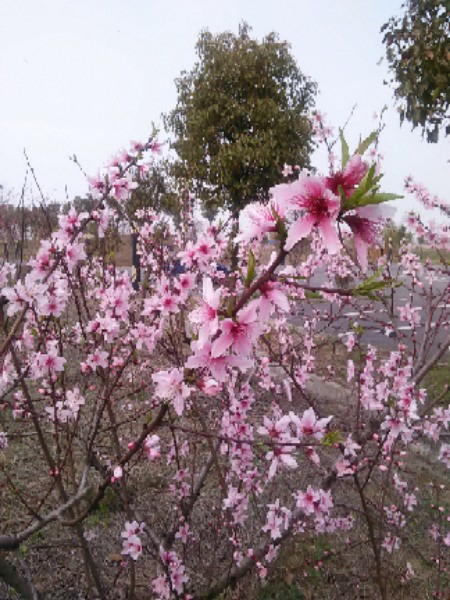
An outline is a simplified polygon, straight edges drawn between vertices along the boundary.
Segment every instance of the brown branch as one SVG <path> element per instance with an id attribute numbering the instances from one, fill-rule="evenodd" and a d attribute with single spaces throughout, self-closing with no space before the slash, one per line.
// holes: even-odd
<path id="1" fill-rule="evenodd" d="M 281 250 L 275 260 L 270 266 L 248 289 L 244 291 L 240 298 L 234 307 L 232 314 L 234 316 L 236 315 L 258 289 L 267 282 L 269 281 L 276 269 L 283 261 L 288 254 L 285 250 Z"/>
<path id="2" fill-rule="evenodd" d="M 440 348 L 429 360 L 414 376 L 411 381 L 415 384 L 415 386 L 419 385 L 422 380 L 438 361 L 446 352 L 450 346 L 450 334 L 445 340 Z"/>
<path id="3" fill-rule="evenodd" d="M 11 550 L 18 549 L 22 543 L 35 533 L 47 526 L 48 524 L 57 520 L 61 520 L 64 512 L 71 508 L 78 502 L 86 496 L 89 491 L 89 487 L 86 485 L 88 472 L 88 468 L 85 468 L 79 488 L 78 492 L 66 502 L 56 509 L 52 511 L 43 517 L 39 517 L 34 523 L 21 532 L 11 535 L 0 535 L 0 549 L 5 550 Z"/>
<path id="4" fill-rule="evenodd" d="M 168 409 L 168 405 L 163 405 L 154 420 L 144 428 L 141 434 L 134 444 L 122 458 L 118 462 L 118 466 L 124 467 L 141 448 L 146 437 L 160 425 Z M 96 508 L 103 497 L 107 489 L 111 484 L 111 476 L 107 475 L 99 486 L 95 497 L 87 508 L 80 514 L 76 518 L 61 522 L 65 526 L 72 526 L 82 521 Z"/>

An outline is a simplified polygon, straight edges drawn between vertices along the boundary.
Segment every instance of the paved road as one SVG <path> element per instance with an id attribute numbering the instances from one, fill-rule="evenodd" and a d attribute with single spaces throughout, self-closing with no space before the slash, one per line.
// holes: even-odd
<path id="1" fill-rule="evenodd" d="M 324 325 L 324 332 L 343 337 L 352 323 L 357 322 L 363 327 L 364 331 L 362 339 L 364 343 L 388 349 L 395 349 L 401 340 L 411 348 L 413 344 L 411 337 L 412 329 L 407 323 L 400 322 L 398 329 L 398 337 L 393 337 L 389 332 L 389 318 L 381 302 L 372 302 L 364 298 L 359 299 L 351 298 L 349 304 L 338 311 L 337 305 L 333 305 L 331 309 L 333 315 L 340 315 L 329 325 Z M 430 351 L 439 348 L 450 332 L 450 277 L 440 275 L 433 284 L 433 292 L 442 294 L 442 298 L 433 314 L 430 336 Z M 420 344 L 425 332 L 425 323 L 427 319 L 429 310 L 429 304 L 426 298 L 421 294 L 415 292 L 411 297 L 411 293 L 406 287 L 402 286 L 391 290 L 385 290 L 384 293 L 394 311 L 394 315 L 398 317 L 398 308 L 408 303 L 413 307 L 418 307 L 421 321 L 417 329 L 416 344 Z M 321 270 L 312 277 L 308 283 L 314 286 L 322 286 L 326 284 L 325 272 Z M 326 310 L 330 306 L 327 302 L 316 301 L 314 307 Z M 393 266 L 393 277 L 401 279 L 402 273 L 398 266 Z M 299 316 L 291 318 L 293 323 L 301 325 L 303 319 Z M 435 322 L 441 323 L 436 333 L 435 329 Z M 307 309 L 305 314 L 312 315 L 312 309 Z M 362 311 L 355 310 L 355 301 Z M 428 289 L 426 282 L 424 287 Z"/>
<path id="2" fill-rule="evenodd" d="M 348 332 L 351 325 L 356 321 L 363 327 L 364 331 L 362 338 L 363 343 L 386 349 L 396 349 L 400 340 L 411 348 L 413 343 L 411 339 L 411 328 L 405 322 L 398 327 L 398 337 L 390 337 L 388 333 L 389 319 L 384 308 L 381 303 L 373 302 L 364 298 L 358 299 L 352 298 L 350 302 L 354 305 L 355 301 L 363 308 L 364 318 L 361 318 L 361 313 L 356 311 L 353 305 L 341 308 L 341 316 L 328 326 L 324 320 L 323 332 L 342 337 Z M 446 276 L 440 276 L 433 284 L 433 291 L 443 294 L 443 298 L 433 316 L 433 321 L 438 323 L 442 316 L 442 323 L 430 344 L 430 352 L 438 349 L 450 332 L 450 278 Z M 410 302 L 412 307 L 421 307 L 421 324 L 417 330 L 416 343 L 420 344 L 424 334 L 424 325 L 427 315 L 427 307 L 423 295 L 416 293 L 411 297 L 410 291 L 402 286 L 392 290 L 392 298 L 389 290 L 385 290 L 384 294 L 389 297 L 389 301 L 393 303 L 394 315 L 398 316 L 398 308 Z M 324 269 L 319 269 L 307 283 L 313 286 L 326 286 L 326 277 Z M 392 265 L 392 277 L 402 279 L 401 268 L 397 265 Z M 327 309 L 330 305 L 326 302 L 314 301 L 314 308 Z M 294 316 L 290 320 L 293 324 L 301 326 L 303 322 L 303 316 Z M 313 309 L 309 305 L 305 311 L 307 316 L 312 316 Z M 338 311 L 337 305 L 333 305 L 331 314 L 336 315 Z M 126 269 L 131 273 L 131 268 Z"/>

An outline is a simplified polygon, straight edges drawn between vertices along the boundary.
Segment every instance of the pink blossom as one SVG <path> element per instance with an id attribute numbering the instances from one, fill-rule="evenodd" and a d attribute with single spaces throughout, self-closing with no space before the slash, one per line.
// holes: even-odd
<path id="1" fill-rule="evenodd" d="M 343 445 L 344 447 L 344 456 L 349 457 L 356 457 L 358 452 L 361 448 L 361 446 L 352 439 L 352 435 L 350 434 L 345 441 Z"/>
<path id="2" fill-rule="evenodd" d="M 68 243 L 65 248 L 66 261 L 69 272 L 72 272 L 77 263 L 85 259 L 86 256 L 83 245 L 79 243 Z"/>
<path id="3" fill-rule="evenodd" d="M 326 418 L 318 419 L 313 409 L 309 408 L 304 412 L 302 417 L 300 418 L 292 412 L 289 413 L 292 423 L 296 426 L 297 434 L 300 438 L 304 436 L 310 436 L 317 440 L 321 440 L 324 436 L 326 432 L 326 428 L 332 417 L 330 416 Z"/>
<path id="4" fill-rule="evenodd" d="M 356 342 L 356 338 L 354 333 L 352 332 L 347 334 L 348 336 L 345 341 L 344 344 L 349 352 L 354 348 Z"/>
<path id="5" fill-rule="evenodd" d="M 137 187 L 137 183 L 133 182 L 130 175 L 127 175 L 123 177 L 110 177 L 111 183 L 111 192 L 116 201 L 121 202 L 129 199 L 131 195 L 132 190 Z"/>
<path id="6" fill-rule="evenodd" d="M 180 562 L 172 566 L 170 574 L 170 577 L 173 589 L 178 593 L 176 594 L 181 594 L 183 590 L 184 584 L 190 581 L 185 572 L 185 566 Z"/>
<path id="7" fill-rule="evenodd" d="M 220 327 L 222 332 L 218 339 L 213 343 L 212 350 L 212 356 L 216 358 L 224 354 L 230 347 L 237 355 L 248 356 L 252 349 L 253 345 L 261 330 L 259 323 L 256 322 L 258 317 L 255 306 L 252 304 L 240 311 L 235 320 L 230 319 L 226 319 L 221 322 Z"/>
<path id="8" fill-rule="evenodd" d="M 280 445 L 274 445 L 272 449 L 265 455 L 266 460 L 271 461 L 271 463 L 268 474 L 268 478 L 270 481 L 274 477 L 279 466 L 282 466 L 293 469 L 298 467 L 296 459 L 292 455 L 295 450 L 295 447 L 288 445 L 284 445 L 281 442 Z"/>
<path id="9" fill-rule="evenodd" d="M 346 459 L 341 460 L 336 463 L 335 462 L 335 467 L 337 475 L 339 478 L 351 475 L 353 475 L 355 471 L 355 469 L 352 465 L 350 461 Z"/>
<path id="10" fill-rule="evenodd" d="M 120 465 L 116 467 L 115 467 L 113 471 L 113 476 L 111 479 L 111 480 L 113 483 L 118 480 L 120 480 L 123 476 L 123 469 Z"/>
<path id="11" fill-rule="evenodd" d="M 152 374 L 152 381 L 156 384 L 155 395 L 163 399 L 173 400 L 175 412 L 180 416 L 183 414 L 186 399 L 190 396 L 191 390 L 184 382 L 183 374 L 181 370 L 176 368 L 169 371 L 162 371 Z"/>
<path id="12" fill-rule="evenodd" d="M 173 588 L 178 594 L 182 593 L 184 585 L 189 580 L 185 572 L 185 568 L 178 556 L 172 551 L 167 551 L 160 547 L 160 557 L 163 563 L 168 567 L 171 583 Z"/>
<path id="13" fill-rule="evenodd" d="M 288 209 L 303 211 L 303 215 L 290 226 L 285 246 L 286 251 L 291 250 L 297 242 L 308 235 L 316 227 L 319 231 L 326 247 L 330 253 L 336 253 L 341 247 L 335 226 L 340 207 L 340 199 L 329 190 L 322 179 L 318 177 L 302 175 L 297 181 L 290 184 L 282 184 L 273 188 L 273 194 L 276 201 L 281 204 L 285 203 Z"/>
<path id="14" fill-rule="evenodd" d="M 192 290 L 196 287 L 196 275 L 193 273 L 184 273 L 179 276 L 178 282 L 178 286 L 180 290 L 182 297 L 186 297 L 187 293 Z"/>
<path id="15" fill-rule="evenodd" d="M 261 321 L 266 321 L 272 313 L 275 307 L 276 307 L 285 312 L 290 312 L 290 305 L 285 293 L 281 291 L 281 286 L 278 282 L 268 281 L 260 287 L 260 298 L 256 301 L 258 305 L 260 317 Z"/>
<path id="16" fill-rule="evenodd" d="M 45 286 L 36 282 L 33 278 L 31 272 L 25 276 L 24 282 L 18 281 L 14 287 L 6 287 L 1 290 L 2 295 L 8 300 L 7 311 L 8 316 L 11 316 L 33 303 L 33 299 L 40 299 L 46 290 Z"/>
<path id="17" fill-rule="evenodd" d="M 150 327 L 139 321 L 134 329 L 132 329 L 130 333 L 134 337 L 137 349 L 140 350 L 145 346 L 149 353 L 154 350 L 157 338 L 157 335 L 153 328 Z"/>
<path id="18" fill-rule="evenodd" d="M 189 536 L 193 536 L 191 531 L 188 523 L 184 523 L 182 524 L 181 524 L 176 534 L 175 533 L 175 538 L 181 540 L 183 544 L 186 544 L 188 540 Z"/>
<path id="19" fill-rule="evenodd" d="M 439 453 L 439 458 L 450 470 L 450 444 L 446 444 L 444 442 L 441 446 Z"/>
<path id="20" fill-rule="evenodd" d="M 169 600 L 171 595 L 170 588 L 169 584 L 163 575 L 162 575 L 152 580 L 152 588 L 154 593 L 162 600 Z"/>
<path id="21" fill-rule="evenodd" d="M 108 356 L 109 358 L 108 352 L 96 349 L 93 353 L 87 355 L 87 359 L 85 364 L 89 367 L 94 371 L 95 371 L 97 367 L 107 368 L 108 364 Z"/>
<path id="22" fill-rule="evenodd" d="M 105 178 L 99 174 L 95 177 L 87 177 L 89 183 L 91 196 L 95 199 L 100 199 L 106 194 L 107 188 L 105 181 Z"/>
<path id="23" fill-rule="evenodd" d="M 56 233 L 56 238 L 64 243 L 67 243 L 71 241 L 73 237 L 79 230 L 82 221 L 88 217 L 88 213 L 85 212 L 79 213 L 72 207 L 66 215 L 62 215 L 58 218 L 60 230 Z"/>
<path id="24" fill-rule="evenodd" d="M 261 529 L 265 532 L 269 532 L 271 539 L 275 540 L 281 537 L 283 529 L 287 528 L 291 514 L 291 511 L 284 507 L 280 507 L 280 501 L 278 498 L 274 503 L 268 505 L 269 510 L 267 514 L 267 520 L 266 525 Z"/>
<path id="25" fill-rule="evenodd" d="M 146 437 L 144 441 L 143 448 L 144 446 L 144 451 L 148 460 L 153 461 L 158 459 L 161 457 L 160 440 L 159 435 L 154 434 Z"/>
<path id="26" fill-rule="evenodd" d="M 80 408 L 85 404 L 85 400 L 77 387 L 72 390 L 68 390 L 66 394 L 66 399 L 63 401 L 57 401 L 54 407 L 46 407 L 45 409 L 48 414 L 50 419 L 63 423 L 70 421 L 74 421 L 78 416 Z"/>
<path id="27" fill-rule="evenodd" d="M 350 382 L 355 376 L 355 366 L 353 360 L 349 359 L 347 362 L 347 382 Z"/>
<path id="28" fill-rule="evenodd" d="M 343 221 L 349 226 L 354 236 L 354 241 L 357 258 L 363 272 L 367 272 L 368 264 L 367 256 L 369 248 L 376 243 L 381 231 L 384 221 L 392 217 L 395 211 L 392 207 L 376 205 L 368 205 L 355 209 L 351 214 L 347 214 L 343 217 Z"/>
<path id="29" fill-rule="evenodd" d="M 267 205 L 260 202 L 256 202 L 249 204 L 241 211 L 240 218 L 240 234 L 236 237 L 235 242 L 247 242 L 255 238 L 259 238 L 268 233 L 277 231 L 277 220 L 284 218 L 285 212 L 282 206 L 272 199 Z"/>
<path id="30" fill-rule="evenodd" d="M 145 526 L 144 523 L 139 524 L 135 521 L 131 522 L 133 523 L 127 522 L 125 524 L 125 528 L 120 535 L 124 538 L 122 543 L 123 545 L 121 554 L 128 555 L 134 560 L 137 560 L 142 552 L 142 544 L 141 540 L 139 536 L 142 532 Z"/>
<path id="31" fill-rule="evenodd" d="M 6 432 L 2 431 L 0 431 L 0 451 L 1 451 L 5 450 L 8 446 L 8 436 Z"/>
<path id="32" fill-rule="evenodd" d="M 222 385 L 212 378 L 204 378 L 198 382 L 198 386 L 203 392 L 205 394 L 209 396 L 214 397 L 218 395 L 222 389 Z"/>
<path id="33" fill-rule="evenodd" d="M 420 324 L 420 314 L 422 309 L 419 307 L 411 307 L 410 302 L 405 305 L 397 308 L 400 316 L 400 320 L 408 322 L 411 326 L 415 326 Z"/>
<path id="34" fill-rule="evenodd" d="M 48 344 L 47 353 L 37 353 L 34 355 L 34 359 L 31 365 L 33 376 L 36 379 L 45 376 L 49 377 L 63 371 L 66 360 L 64 357 L 59 356 L 56 342 L 49 342 Z"/>
<path id="35" fill-rule="evenodd" d="M 380 545 L 391 555 L 394 551 L 399 549 L 401 540 L 397 537 L 390 533 L 388 533 L 385 537 L 383 543 Z"/>
<path id="36" fill-rule="evenodd" d="M 204 344 L 207 340 L 217 332 L 219 324 L 218 313 L 222 288 L 219 288 L 214 291 L 212 281 L 210 278 L 204 278 L 203 283 L 203 298 L 201 302 L 201 306 L 190 313 L 188 318 L 195 324 L 200 325 L 199 332 L 199 340 L 200 344 Z"/>
<path id="37" fill-rule="evenodd" d="M 246 371 L 254 365 L 253 360 L 241 356 L 239 357 L 232 355 L 224 355 L 216 357 L 212 355 L 212 346 L 211 342 L 206 342 L 203 346 L 198 342 L 192 342 L 191 347 L 195 353 L 189 357 L 186 363 L 186 367 L 194 369 L 201 368 L 205 368 L 209 370 L 211 374 L 218 382 L 222 382 L 227 379 L 227 367 L 237 367 L 242 371 Z"/>
<path id="38" fill-rule="evenodd" d="M 381 426 L 381 429 L 388 430 L 391 436 L 396 437 L 403 433 L 408 431 L 408 426 L 404 418 L 401 417 L 401 415 L 397 415 L 391 414 L 386 417 Z"/>
<path id="39" fill-rule="evenodd" d="M 289 428 L 291 421 L 289 416 L 285 415 L 276 421 L 271 421 L 268 417 L 264 416 L 263 419 L 264 426 L 260 426 L 257 431 L 262 435 L 266 435 L 270 437 L 273 441 L 286 441 L 291 439 Z"/>
<path id="40" fill-rule="evenodd" d="M 296 501 L 296 506 L 302 510 L 305 515 L 314 515 L 319 518 L 324 514 L 327 514 L 333 506 L 333 502 L 330 491 L 325 491 L 320 489 L 316 490 L 309 485 L 306 492 L 299 491 L 294 494 Z"/>
<path id="41" fill-rule="evenodd" d="M 351 196 L 356 187 L 361 181 L 365 175 L 368 169 L 367 165 L 359 154 L 355 154 L 349 159 L 343 171 L 341 172 L 337 172 L 325 179 L 326 185 L 334 194 L 339 195 L 339 187 L 341 187 L 347 197 Z"/>

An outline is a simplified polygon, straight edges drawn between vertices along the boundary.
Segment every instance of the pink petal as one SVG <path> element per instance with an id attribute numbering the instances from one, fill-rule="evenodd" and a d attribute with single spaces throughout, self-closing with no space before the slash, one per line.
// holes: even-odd
<path id="1" fill-rule="evenodd" d="M 298 180 L 294 182 L 289 184 L 281 184 L 274 187 L 270 190 L 275 202 L 279 204 L 283 208 L 289 203 L 292 198 L 300 193 L 303 189 L 303 181 Z"/>
<path id="2" fill-rule="evenodd" d="M 230 333 L 223 332 L 215 342 L 213 343 L 211 351 L 211 357 L 216 358 L 223 355 L 233 343 L 234 340 L 233 337 Z"/>
<path id="3" fill-rule="evenodd" d="M 307 217 L 300 218 L 290 227 L 284 249 L 289 252 L 297 242 L 308 235 L 311 231 L 315 223 L 315 218 L 312 216 L 305 216 Z"/>
<path id="4" fill-rule="evenodd" d="M 361 268 L 364 273 L 367 271 L 368 265 L 368 251 L 369 245 L 359 236 L 355 235 L 354 240 L 355 248 L 359 264 L 360 264 Z"/>
<path id="5" fill-rule="evenodd" d="M 337 231 L 331 219 L 323 219 L 319 225 L 319 229 L 321 233 L 324 243 L 329 253 L 335 254 L 340 250 L 341 244 L 338 236 Z"/>
<path id="6" fill-rule="evenodd" d="M 212 322 L 204 322 L 202 326 L 201 326 L 199 330 L 198 338 L 199 344 L 203 346 L 208 339 L 210 335 L 212 335 L 216 332 L 213 329 L 214 321 Z M 216 330 L 217 332 L 217 328 L 216 326 Z"/>
<path id="7" fill-rule="evenodd" d="M 203 297 L 206 303 L 210 305 L 211 305 L 211 301 L 214 295 L 213 285 L 212 284 L 212 280 L 209 278 L 204 278 L 203 281 Z"/>
<path id="8" fill-rule="evenodd" d="M 252 347 L 252 344 L 250 339 L 244 336 L 241 336 L 234 340 L 234 349 L 236 353 L 236 354 L 241 355 L 247 356 L 251 351 Z"/>
<path id="9" fill-rule="evenodd" d="M 229 365 L 234 367 L 238 367 L 242 372 L 248 369 L 253 367 L 254 363 L 255 362 L 251 359 L 247 357 L 239 356 L 230 356 L 228 362 Z"/>
<path id="10" fill-rule="evenodd" d="M 238 315 L 239 323 L 248 324 L 253 323 L 257 319 L 256 304 L 252 302 L 245 308 L 240 311 Z"/>
<path id="11" fill-rule="evenodd" d="M 265 321 L 269 318 L 271 314 L 273 309 L 272 304 L 269 299 L 263 296 L 259 299 L 259 312 L 260 320 L 264 322 Z"/>
<path id="12" fill-rule="evenodd" d="M 213 377 L 219 382 L 224 382 L 226 379 L 226 366 L 227 366 L 226 362 L 225 357 L 222 359 L 217 359 L 210 362 L 209 369 Z"/>
<path id="13" fill-rule="evenodd" d="M 285 294 L 279 290 L 272 290 L 268 295 L 269 298 L 277 307 L 286 312 L 289 312 L 290 308 L 289 302 Z"/>

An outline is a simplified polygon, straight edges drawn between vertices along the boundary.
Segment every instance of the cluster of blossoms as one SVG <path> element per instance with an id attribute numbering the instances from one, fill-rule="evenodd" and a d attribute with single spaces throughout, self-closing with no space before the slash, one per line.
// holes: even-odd
<path id="1" fill-rule="evenodd" d="M 130 556 L 134 561 L 138 559 L 142 552 L 142 543 L 140 537 L 144 531 L 145 525 L 144 523 L 138 523 L 134 521 L 132 522 L 125 522 L 125 529 L 121 534 L 123 541 L 122 554 Z"/>
<path id="2" fill-rule="evenodd" d="M 235 241 L 249 241 L 254 238 L 261 239 L 265 234 L 278 231 L 280 222 L 291 215 L 301 215 L 289 226 L 284 248 L 288 252 L 302 239 L 310 235 L 313 230 L 318 231 L 328 252 L 332 254 L 338 253 L 342 246 L 338 233 L 340 225 L 346 225 L 351 232 L 355 247 L 356 254 L 362 270 L 367 272 L 368 264 L 367 256 L 369 247 L 375 245 L 385 221 L 393 216 L 394 208 L 376 205 L 352 205 L 351 198 L 363 180 L 369 173 L 369 166 L 362 158 L 360 154 L 355 154 L 350 158 L 342 169 L 334 171 L 330 176 L 322 177 L 301 173 L 296 181 L 276 186 L 271 190 L 272 200 L 266 205 L 259 203 L 250 204 L 245 208 L 241 219 L 244 224 L 242 232 Z"/>
<path id="3" fill-rule="evenodd" d="M 445 201 L 430 193 L 425 186 L 415 181 L 412 176 L 408 176 L 405 180 L 405 190 L 409 193 L 413 194 L 420 203 L 427 209 L 433 209 L 437 208 L 447 215 L 450 215 L 450 205 Z"/>
<path id="4" fill-rule="evenodd" d="M 0 433 L 2 466 L 22 429 L 38 441 L 49 470 L 40 479 L 43 507 L 51 494 L 59 493 L 61 506 L 77 506 L 80 522 L 99 505 L 110 486 L 127 509 L 122 537 L 123 577 L 140 567 L 147 573 L 153 596 L 162 599 L 208 597 L 207 581 L 215 581 L 211 593 L 217 594 L 252 569 L 265 578 L 281 544 L 291 536 L 317 536 L 342 531 L 351 536 L 353 524 L 366 509 L 361 499 L 374 502 L 373 486 L 387 490 L 374 512 L 385 535 L 380 545 L 389 555 L 401 547 L 401 538 L 420 499 L 418 491 L 402 478 L 405 451 L 419 439 L 437 442 L 450 423 L 450 409 L 430 403 L 420 384 L 422 372 L 437 356 L 435 330 L 416 301 L 419 289 L 445 322 L 448 292 L 433 293 L 436 280 L 411 251 L 401 254 L 401 276 L 411 294 L 389 307 L 382 291 L 393 283 L 385 261 L 378 261 L 379 278 L 360 281 L 369 268 L 368 249 L 375 244 L 390 210 L 382 210 L 375 165 L 368 165 L 361 149 L 324 177 L 283 169 L 289 182 L 272 189 L 269 203 L 250 203 L 241 213 L 239 234 L 230 242 L 239 245 L 236 266 L 228 275 L 223 268 L 233 229 L 211 224 L 205 233 L 195 232 L 190 206 L 185 205 L 180 226 L 149 209 L 135 213 L 142 274 L 140 289 L 105 256 L 87 259 L 82 236 L 88 225 L 101 237 L 123 217 L 125 204 L 148 167 L 146 152 L 159 150 L 154 140 L 119 154 L 90 184 L 95 205 L 91 213 L 67 211 L 49 240 L 42 242 L 24 277 L 16 280 L 13 266 L 0 266 L 0 289 L 5 316 L 5 344 L 0 366 L 0 391 L 6 418 Z M 397 349 L 386 351 L 362 342 L 361 328 L 349 313 L 368 321 L 375 293 L 376 310 L 372 310 L 373 323 L 396 332 L 400 339 Z M 343 332 L 345 402 L 315 391 L 315 384 L 331 385 L 340 365 L 333 363 L 336 337 L 330 338 L 330 324 Z M 310 254 L 296 264 L 282 264 L 302 239 L 309 239 Z M 268 234 L 279 242 L 278 252 L 263 259 L 262 240 Z M 442 465 L 450 467 L 450 445 L 443 443 L 437 453 Z M 348 277 L 360 282 L 356 290 L 335 284 Z M 442 527 L 433 534 L 446 545 L 450 535 Z M 92 501 L 85 480 L 99 480 Z M 87 538 L 80 529 L 80 544 L 88 554 Z M 317 115 L 317 130 L 330 135 Z M 403 574 L 406 581 L 414 575 L 408 566 Z M 322 354 L 332 338 L 333 353 Z M 424 342 L 417 338 L 425 321 Z M 323 284 L 314 280 L 323 270 Z M 96 578 L 94 568 L 87 579 Z"/>

